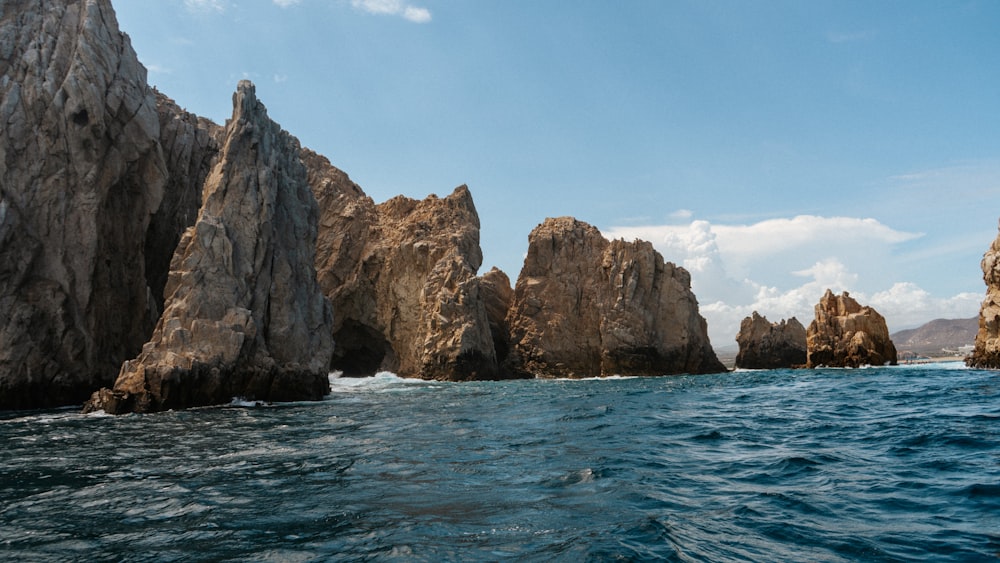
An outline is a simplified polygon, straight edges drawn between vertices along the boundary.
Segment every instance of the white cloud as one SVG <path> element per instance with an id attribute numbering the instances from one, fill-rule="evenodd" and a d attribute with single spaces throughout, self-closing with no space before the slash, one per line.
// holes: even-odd
<path id="1" fill-rule="evenodd" d="M 201 12 L 213 12 L 221 13 L 225 11 L 225 4 L 223 0 L 184 0 L 185 7 L 190 11 Z"/>
<path id="2" fill-rule="evenodd" d="M 827 288 L 835 292 L 849 291 L 860 303 L 873 306 L 886 318 L 891 332 L 912 327 L 936 318 L 967 318 L 976 314 L 981 296 L 967 293 L 945 298 L 935 298 L 912 282 L 902 282 L 896 277 L 894 264 L 903 259 L 894 250 L 897 245 L 919 238 L 921 234 L 899 231 L 872 219 L 844 217 L 800 216 L 763 221 L 747 225 L 716 225 L 699 219 L 687 225 L 663 225 L 639 227 L 614 227 L 604 232 L 609 238 L 642 239 L 651 241 L 667 260 L 680 264 L 691 272 L 693 289 L 709 326 L 710 338 L 715 346 L 732 346 L 741 320 L 755 310 L 774 321 L 795 316 L 806 326 L 813 319 L 815 306 Z"/>
<path id="3" fill-rule="evenodd" d="M 869 299 L 869 304 L 885 316 L 890 325 L 890 330 L 895 332 L 894 323 L 900 329 L 910 328 L 937 318 L 968 318 L 976 315 L 985 294 L 963 293 L 948 298 L 937 298 L 913 283 L 899 282 L 887 290 L 874 293 Z"/>
<path id="4" fill-rule="evenodd" d="M 283 83 L 287 81 L 288 79 L 288 75 L 284 74 L 276 74 L 272 76 L 275 83 Z"/>
<path id="5" fill-rule="evenodd" d="M 274 4 L 280 7 L 285 8 L 298 4 L 302 1 L 300 0 L 273 0 Z"/>
<path id="6" fill-rule="evenodd" d="M 400 16 L 412 22 L 419 23 L 426 23 L 431 21 L 432 17 L 430 11 L 425 8 L 414 6 L 406 3 L 401 0 L 351 0 L 351 4 L 355 8 L 368 13 L 378 15 L 391 15 Z"/>

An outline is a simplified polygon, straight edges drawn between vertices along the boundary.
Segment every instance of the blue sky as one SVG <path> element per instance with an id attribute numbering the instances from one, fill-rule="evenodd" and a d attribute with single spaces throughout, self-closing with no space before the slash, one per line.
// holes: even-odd
<path id="1" fill-rule="evenodd" d="M 714 346 L 732 345 L 740 319 L 755 309 L 772 320 L 794 315 L 807 324 L 824 289 L 845 290 L 885 314 L 892 332 L 940 317 L 975 317 L 984 292 L 978 261 L 997 233 L 1000 202 L 1000 1 L 856 2 L 629 1 L 415 0 L 119 0 L 115 5 L 120 25 L 149 71 L 149 81 L 188 110 L 222 123 L 231 112 L 231 95 L 239 79 L 252 79 L 271 116 L 305 145 L 329 157 L 378 202 L 398 194 L 419 198 L 469 184 L 481 218 L 484 270 L 496 264 L 515 280 L 527 247 L 527 234 L 546 217 L 571 215 L 595 225 L 610 237 L 650 239 L 668 260 L 688 267 Z"/>

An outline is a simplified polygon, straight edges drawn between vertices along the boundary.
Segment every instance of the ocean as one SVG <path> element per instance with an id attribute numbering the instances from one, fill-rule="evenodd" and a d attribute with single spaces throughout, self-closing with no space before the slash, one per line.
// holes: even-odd
<path id="1" fill-rule="evenodd" d="M 744 371 L 702 376 L 455 383 L 402 380 L 388 373 L 365 379 L 332 379 L 332 394 L 322 402 L 261 405 L 235 402 L 228 406 L 144 415 L 82 415 L 75 409 L 0 414 L 0 561 L 547 561 L 1000 561 L 1000 375 L 955 363 L 848 370 Z"/>

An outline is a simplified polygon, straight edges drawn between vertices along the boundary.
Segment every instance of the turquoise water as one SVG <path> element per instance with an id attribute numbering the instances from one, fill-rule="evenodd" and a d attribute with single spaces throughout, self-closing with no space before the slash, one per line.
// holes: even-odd
<path id="1" fill-rule="evenodd" d="M 495 561 L 996 561 L 1000 555 L 1000 375 L 949 364 L 853 370 L 759 371 L 700 376 L 572 381 L 521 381 L 456 384 L 401 380 L 385 373 L 374 378 L 332 381 L 332 394 L 323 402 L 264 406 L 242 405 L 126 417 L 80 415 L 74 410 L 0 414 L 0 559 L 24 561 Z"/>

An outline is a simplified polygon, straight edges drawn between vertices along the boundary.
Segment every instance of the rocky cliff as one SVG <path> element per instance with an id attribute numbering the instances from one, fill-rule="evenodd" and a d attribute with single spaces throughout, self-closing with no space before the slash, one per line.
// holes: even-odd
<path id="1" fill-rule="evenodd" d="M 984 281 L 987 287 L 986 294 L 981 306 L 979 320 L 979 328 L 975 340 L 974 351 L 967 361 L 968 366 L 991 369 L 1000 369 L 1000 236 L 998 236 L 985 253 L 981 263 Z"/>
<path id="2" fill-rule="evenodd" d="M 807 362 L 807 336 L 805 327 L 794 317 L 773 324 L 754 311 L 751 316 L 743 319 L 736 340 L 740 348 L 735 361 L 736 367 L 747 369 L 778 369 L 804 366 Z"/>
<path id="3" fill-rule="evenodd" d="M 890 337 L 884 317 L 869 306 L 863 307 L 845 292 L 837 297 L 828 289 L 815 308 L 815 317 L 807 331 L 807 367 L 858 367 L 866 365 L 878 366 L 897 363 L 897 351 Z"/>
<path id="4" fill-rule="evenodd" d="M 204 185 L 204 201 L 195 225 L 184 232 L 171 264 L 164 313 L 139 357 L 124 364 L 113 389 L 97 392 L 86 408 L 111 412 L 152 411 L 228 402 L 234 395 L 259 400 L 296 400 L 321 398 L 328 390 L 327 370 L 332 352 L 332 312 L 317 283 L 314 268 L 318 212 L 300 157 L 298 141 L 269 119 L 251 84 L 242 80 L 233 98 L 234 114 L 227 123 L 219 157 Z"/>
<path id="5" fill-rule="evenodd" d="M 529 234 L 528 253 L 514 291 L 513 302 L 508 318 L 512 349 L 508 364 L 512 370 L 547 377 L 574 377 L 722 372 L 726 369 L 717 359 L 707 337 L 706 322 L 699 314 L 697 301 L 690 289 L 690 277 L 687 271 L 663 260 L 648 242 L 608 241 L 592 226 L 568 217 L 546 220 Z"/>
<path id="6" fill-rule="evenodd" d="M 44 407 L 82 402 L 95 388 L 112 383 L 122 361 L 138 352 L 156 320 L 156 307 L 146 284 L 144 246 L 150 218 L 160 204 L 168 171 L 158 140 L 160 130 L 155 96 L 125 34 L 120 33 L 109 0 L 5 0 L 0 6 L 0 346 L 0 409 Z"/>
<path id="7" fill-rule="evenodd" d="M 317 154 L 306 152 L 304 159 L 309 172 L 309 182 L 322 209 L 316 267 L 324 293 L 332 300 L 335 309 L 334 338 L 338 344 L 331 366 L 349 375 L 369 375 L 385 369 L 406 377 L 454 380 L 498 378 L 497 361 L 487 313 L 476 272 L 481 264 L 478 215 L 468 188 L 462 185 L 446 198 L 431 196 L 421 201 L 399 196 L 377 205 L 341 171 Z"/>

